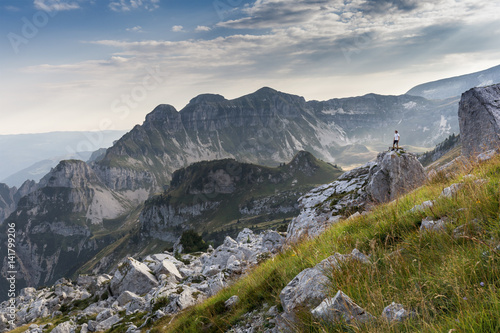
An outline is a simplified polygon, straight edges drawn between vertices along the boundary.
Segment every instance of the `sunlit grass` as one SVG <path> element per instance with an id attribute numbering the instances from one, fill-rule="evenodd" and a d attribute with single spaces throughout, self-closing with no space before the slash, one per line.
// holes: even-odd
<path id="1" fill-rule="evenodd" d="M 189 309 L 173 318 L 163 319 L 154 324 L 151 332 L 224 332 L 242 320 L 244 314 L 256 309 L 263 309 L 263 304 L 280 306 L 279 294 L 289 281 L 305 268 L 311 267 L 336 252 L 349 253 L 354 247 L 371 257 L 371 265 L 350 261 L 342 263 L 341 270 L 332 270 L 329 289 L 332 296 L 340 289 L 378 319 L 364 325 L 348 325 L 344 323 L 326 323 L 315 320 L 307 310 L 298 314 L 300 321 L 294 329 L 299 332 L 450 332 L 500 332 L 500 251 L 495 249 L 500 242 L 499 207 L 500 157 L 484 164 L 464 168 L 453 176 L 440 175 L 421 188 L 391 203 L 374 207 L 371 213 L 352 220 L 340 222 L 315 239 L 301 242 L 255 268 L 244 277 L 205 302 Z M 401 323 L 390 323 L 380 317 L 382 310 L 392 302 L 400 303 L 415 312 L 415 316 Z M 419 231 L 422 219 L 428 216 L 435 219 L 448 218 L 448 223 L 444 232 Z M 459 192 L 452 198 L 439 197 L 443 188 L 458 182 L 464 183 Z M 410 212 L 411 207 L 428 200 L 434 200 L 434 206 L 421 211 Z M 242 301 L 229 311 L 224 306 L 224 301 L 236 294 Z M 458 234 L 453 230 L 463 225 L 464 233 Z M 471 171 L 475 177 L 463 177 Z"/>

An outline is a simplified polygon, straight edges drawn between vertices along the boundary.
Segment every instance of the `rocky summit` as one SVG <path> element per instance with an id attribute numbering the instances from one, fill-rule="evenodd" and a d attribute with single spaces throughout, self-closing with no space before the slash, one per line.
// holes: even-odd
<path id="1" fill-rule="evenodd" d="M 380 153 L 375 160 L 345 173 L 332 183 L 323 185 L 312 190 L 299 199 L 301 210 L 300 214 L 292 220 L 288 228 L 287 242 L 295 242 L 304 237 L 313 237 L 318 235 L 329 226 L 343 218 L 365 210 L 369 205 L 391 201 L 423 184 L 426 179 L 426 175 L 423 167 L 414 154 L 403 152 L 389 151 Z"/>

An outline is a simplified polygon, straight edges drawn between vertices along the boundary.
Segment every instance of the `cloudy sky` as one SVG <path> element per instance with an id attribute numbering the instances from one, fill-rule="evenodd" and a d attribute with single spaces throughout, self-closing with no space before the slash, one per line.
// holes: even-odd
<path id="1" fill-rule="evenodd" d="M 264 86 L 318 100 L 361 95 L 371 92 L 383 94 L 401 94 L 420 83 L 481 70 L 500 64 L 500 1 L 438 0 L 206 0 L 0 0 L 0 134 L 28 133 L 69 130 L 129 129 L 135 124 L 141 123 L 147 113 L 160 103 L 173 104 L 179 111 L 193 97 L 201 93 L 219 93 L 228 98 L 235 98 L 252 92 Z"/>

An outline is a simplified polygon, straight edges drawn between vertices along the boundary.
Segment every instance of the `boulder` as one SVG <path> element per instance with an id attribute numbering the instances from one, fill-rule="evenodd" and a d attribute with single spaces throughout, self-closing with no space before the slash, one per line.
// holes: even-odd
<path id="1" fill-rule="evenodd" d="M 440 219 L 435 221 L 431 218 L 430 217 L 426 217 L 422 222 L 420 227 L 420 231 L 445 231 L 446 227 L 447 219 L 445 218 Z"/>
<path id="2" fill-rule="evenodd" d="M 423 211 L 428 208 L 432 208 L 434 206 L 434 202 L 431 200 L 427 200 L 429 201 L 424 201 L 423 203 L 419 205 L 416 205 L 409 211 L 414 212 L 419 212 Z"/>
<path id="3" fill-rule="evenodd" d="M 328 292 L 327 285 L 329 281 L 325 274 L 325 270 L 339 267 L 336 256 L 331 256 L 318 264 L 312 268 L 308 268 L 299 273 L 280 293 L 280 298 L 282 306 L 285 312 L 292 314 L 296 309 L 304 307 L 310 309 L 318 305 L 326 296 Z"/>
<path id="4" fill-rule="evenodd" d="M 237 304 L 239 303 L 240 299 L 237 295 L 233 295 L 235 296 L 232 296 L 227 300 L 224 302 L 225 306 L 225 307 L 229 309 L 233 307 Z"/>
<path id="5" fill-rule="evenodd" d="M 440 193 L 440 197 L 447 198 L 451 198 L 455 196 L 458 191 L 462 188 L 464 184 L 462 183 L 454 183 L 448 187 L 444 188 L 441 194 Z"/>
<path id="6" fill-rule="evenodd" d="M 112 326 L 116 324 L 122 320 L 118 314 L 116 314 L 108 318 L 103 321 L 99 322 L 96 326 L 96 331 L 104 331 L 109 330 Z"/>
<path id="7" fill-rule="evenodd" d="M 327 321 L 336 322 L 343 320 L 348 323 L 357 322 L 364 323 L 374 319 L 374 317 L 352 301 L 349 297 L 339 290 L 334 298 L 328 298 L 323 300 L 320 305 L 315 308 L 311 311 L 314 317 Z"/>
<path id="8" fill-rule="evenodd" d="M 389 306 L 385 307 L 382 313 L 382 317 L 388 320 L 389 321 L 397 321 L 399 322 L 404 320 L 408 318 L 411 314 L 408 310 L 404 309 L 403 305 L 393 302 L 389 305 Z"/>
<path id="9" fill-rule="evenodd" d="M 141 297 L 132 292 L 128 291 L 124 291 L 117 299 L 117 301 L 119 306 L 123 306 L 132 301 L 135 299 L 141 298 Z"/>
<path id="10" fill-rule="evenodd" d="M 155 269 L 155 273 L 158 275 L 162 274 L 171 275 L 180 280 L 182 279 L 182 276 L 175 265 L 170 260 L 166 259 L 163 259 Z"/>
<path id="11" fill-rule="evenodd" d="M 119 265 L 111 281 L 110 286 L 113 295 L 119 295 L 125 291 L 130 291 L 139 295 L 145 294 L 153 288 L 158 286 L 159 283 L 154 275 L 150 271 L 146 265 L 130 257 L 125 262 Z"/>
<path id="12" fill-rule="evenodd" d="M 165 307 L 166 312 L 171 313 L 176 313 L 188 307 L 195 305 L 200 302 L 206 299 L 206 295 L 198 290 L 194 288 L 184 285 L 179 291 L 180 293 L 171 294 L 169 297 L 170 302 L 166 308 Z"/>
<path id="13" fill-rule="evenodd" d="M 462 145 L 462 154 L 468 158 L 475 158 L 477 155 L 487 151 L 497 150 L 500 145 L 500 84 L 490 86 L 473 88 L 462 94 L 458 110 L 460 133 Z"/>
<path id="14" fill-rule="evenodd" d="M 422 185 L 426 179 L 426 174 L 424 168 L 418 160 L 415 155 L 408 153 L 400 153 L 393 151 L 378 154 L 377 159 L 377 166 L 371 170 L 370 179 L 366 190 L 372 201 L 379 203 L 389 202 L 410 191 Z"/>
<path id="15" fill-rule="evenodd" d="M 77 326 L 71 321 L 66 321 L 68 322 L 64 322 L 55 327 L 51 332 L 56 333 L 74 333 L 76 330 Z"/>

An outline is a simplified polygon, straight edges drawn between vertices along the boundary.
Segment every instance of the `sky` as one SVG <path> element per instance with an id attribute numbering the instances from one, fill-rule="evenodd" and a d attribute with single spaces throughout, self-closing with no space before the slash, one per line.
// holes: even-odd
<path id="1" fill-rule="evenodd" d="M 146 114 L 159 104 L 171 104 L 179 111 L 196 95 L 204 93 L 218 93 L 230 99 L 254 92 L 264 86 L 302 96 L 309 100 L 324 100 L 375 93 L 391 95 L 403 94 L 417 84 L 486 69 L 500 64 L 500 1 L 444 0 L 255 0 L 0 0 L 0 135 L 60 131 L 128 129 L 143 122 Z"/>

